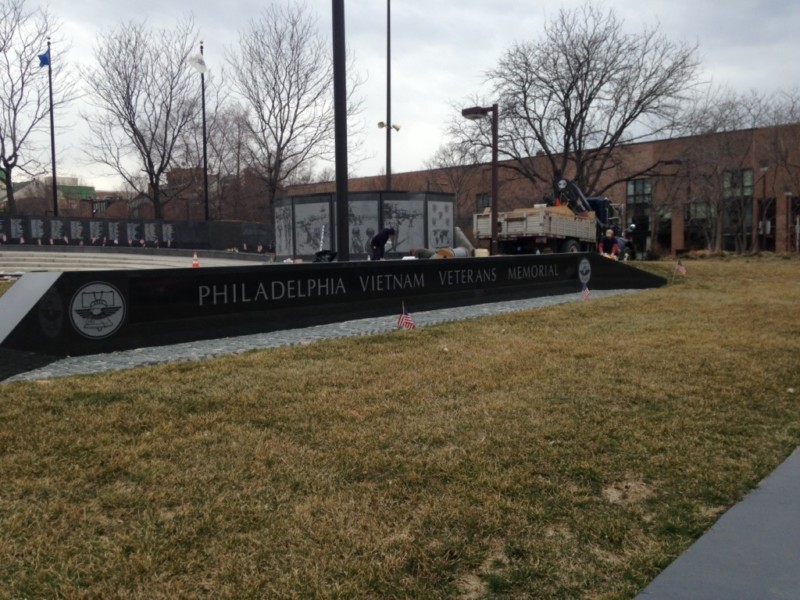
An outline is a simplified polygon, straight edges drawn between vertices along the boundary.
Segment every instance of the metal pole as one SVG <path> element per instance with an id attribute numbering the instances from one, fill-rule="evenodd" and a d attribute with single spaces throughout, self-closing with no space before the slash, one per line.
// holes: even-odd
<path id="1" fill-rule="evenodd" d="M 759 245 L 758 225 L 761 221 L 762 212 L 766 213 L 766 181 L 767 173 L 769 169 L 767 161 L 761 160 L 759 169 L 761 174 L 762 188 L 762 196 L 760 200 L 757 199 L 754 191 L 753 195 L 752 240 L 752 252 L 757 252 L 761 249 L 765 249 L 766 242 L 765 238 Z M 766 223 L 761 222 L 762 232 L 765 230 Z"/>
<path id="2" fill-rule="evenodd" d="M 392 190 L 391 167 L 391 134 L 392 128 L 391 105 L 391 12 L 390 5 L 392 0 L 387 0 L 387 89 L 386 93 L 387 99 L 386 120 L 386 190 Z"/>
<path id="3" fill-rule="evenodd" d="M 47 47 L 48 63 L 48 72 L 50 112 L 51 146 L 52 180 L 53 208 L 54 217 L 58 217 L 57 185 L 56 166 L 56 153 L 55 148 L 54 125 L 53 97 L 52 86 L 52 64 L 51 43 L 48 37 Z"/>
<path id="4" fill-rule="evenodd" d="M 207 152 L 207 139 L 206 118 L 205 95 L 204 73 L 201 71 L 202 117 L 203 149 L 203 170 L 204 192 L 205 221 L 209 221 L 210 217 L 209 210 L 208 183 Z M 200 43 L 200 55 L 204 56 L 204 44 L 202 40 Z"/>
<path id="5" fill-rule="evenodd" d="M 762 168 L 762 195 L 761 204 L 759 208 L 759 218 L 761 218 L 761 213 L 764 212 L 764 221 L 766 220 L 766 172 L 767 174 L 766 168 Z M 761 248 L 766 250 L 766 222 L 763 222 L 762 225 L 762 240 Z"/>
<path id="6" fill-rule="evenodd" d="M 348 193 L 347 128 L 346 56 L 344 0 L 332 0 L 333 58 L 335 149 L 336 193 L 336 242 L 337 260 L 342 261 L 350 260 Z"/>
<path id="7" fill-rule="evenodd" d="M 492 206 L 491 213 L 491 244 L 494 252 L 498 251 L 498 238 L 497 223 L 499 202 L 498 195 L 499 184 L 498 181 L 498 125 L 499 121 L 498 112 L 498 104 L 492 104 L 492 142 L 491 193 L 491 202 Z"/>

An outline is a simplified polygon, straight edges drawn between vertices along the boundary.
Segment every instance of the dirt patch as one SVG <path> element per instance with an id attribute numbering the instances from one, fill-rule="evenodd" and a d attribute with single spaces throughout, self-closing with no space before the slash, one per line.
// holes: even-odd
<path id="1" fill-rule="evenodd" d="M 626 481 L 619 482 L 607 487 L 603 491 L 603 495 L 610 503 L 620 505 L 636 503 L 651 497 L 654 493 L 652 486 L 642 481 Z"/>
<path id="2" fill-rule="evenodd" d="M 501 542 L 495 540 L 490 545 L 489 551 L 484 561 L 479 568 L 477 572 L 473 573 L 467 574 L 459 578 L 457 585 L 460 592 L 459 600 L 478 600 L 486 596 L 488 591 L 484 576 L 502 569 L 508 566 L 509 561 L 506 555 Z"/>

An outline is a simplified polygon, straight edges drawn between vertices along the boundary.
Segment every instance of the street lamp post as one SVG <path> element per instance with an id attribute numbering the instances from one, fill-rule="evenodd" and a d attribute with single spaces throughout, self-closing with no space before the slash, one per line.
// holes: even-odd
<path id="1" fill-rule="evenodd" d="M 391 96 L 391 5 L 391 1 L 387 0 L 387 86 L 386 137 L 386 189 L 391 191 Z"/>
<path id="2" fill-rule="evenodd" d="M 391 163 L 391 132 L 393 128 L 396 132 L 400 130 L 400 126 L 396 124 L 389 125 L 385 122 L 381 121 L 378 124 L 378 128 L 386 128 L 386 190 L 392 190 Z"/>
<path id="3" fill-rule="evenodd" d="M 339 262 L 347 262 L 350 258 L 348 194 L 347 121 L 346 55 L 345 38 L 345 19 L 344 0 L 332 0 L 333 66 L 334 133 L 335 143 L 336 197 L 336 245 Z"/>
<path id="4" fill-rule="evenodd" d="M 391 130 L 394 128 L 399 131 L 399 127 L 392 124 L 391 113 L 391 0 L 387 0 L 387 60 L 386 93 L 386 122 L 379 122 L 378 128 L 386 128 L 386 189 L 390 191 L 392 187 L 391 170 Z"/>
<path id="5" fill-rule="evenodd" d="M 498 239 L 497 222 L 499 201 L 498 194 L 498 104 L 496 103 L 489 107 L 471 107 L 462 110 L 462 116 L 468 119 L 475 120 L 488 116 L 490 112 L 492 116 L 491 130 L 492 128 L 492 152 L 491 175 L 491 251 L 496 253 L 498 246 Z"/>

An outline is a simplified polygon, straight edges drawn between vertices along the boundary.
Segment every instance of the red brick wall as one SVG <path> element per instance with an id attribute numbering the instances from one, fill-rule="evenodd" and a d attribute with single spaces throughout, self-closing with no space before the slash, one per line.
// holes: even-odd
<path id="1" fill-rule="evenodd" d="M 760 166 L 763 160 L 770 165 L 766 175 L 766 197 L 776 199 L 776 252 L 790 251 L 788 203 L 783 201 L 786 191 L 800 194 L 800 124 L 785 126 L 731 132 L 707 137 L 689 137 L 627 145 L 618 150 L 619 167 L 605 174 L 599 185 L 600 190 L 616 179 L 621 179 L 602 193 L 615 203 L 624 205 L 626 201 L 626 182 L 631 176 L 657 164 L 659 176 L 650 176 L 653 186 L 653 202 L 655 206 L 672 205 L 671 247 L 662 249 L 672 253 L 685 247 L 683 207 L 687 201 L 685 190 L 675 189 L 674 175 L 678 167 L 673 163 L 693 154 L 689 151 L 702 153 L 707 145 L 709 153 L 722 142 L 729 150 L 723 169 L 752 169 L 758 185 L 754 187 L 754 196 L 762 196 Z M 501 211 L 524 207 L 541 202 L 543 197 L 552 195 L 550 183 L 534 183 L 505 166 L 511 164 L 502 162 L 499 174 L 499 207 Z M 489 194 L 491 189 L 491 170 L 488 164 L 462 168 L 471 170 L 456 198 L 457 223 L 471 224 L 462 228 L 470 235 L 472 215 L 476 210 L 476 201 L 479 194 Z M 392 189 L 399 191 L 454 192 L 445 168 L 392 174 Z M 385 189 L 385 176 L 352 178 L 348 183 L 349 191 L 376 191 Z M 292 186 L 284 192 L 291 196 L 335 192 L 335 182 L 325 182 L 315 184 Z M 538 173 L 549 174 L 549 164 L 544 156 L 531 158 Z"/>

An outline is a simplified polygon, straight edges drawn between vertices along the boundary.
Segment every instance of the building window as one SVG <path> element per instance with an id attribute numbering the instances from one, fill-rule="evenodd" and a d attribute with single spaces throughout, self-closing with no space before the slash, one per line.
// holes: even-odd
<path id="1" fill-rule="evenodd" d="M 626 196 L 626 210 L 625 219 L 627 225 L 634 225 L 641 235 L 650 230 L 650 215 L 652 204 L 652 185 L 650 179 L 637 179 L 627 181 Z"/>
<path id="2" fill-rule="evenodd" d="M 692 202 L 686 206 L 688 219 L 692 221 L 705 221 L 709 219 L 716 218 L 716 212 L 717 214 L 716 206 L 707 202 Z"/>
<path id="3" fill-rule="evenodd" d="M 738 170 L 725 171 L 723 181 L 724 198 L 752 198 L 753 192 L 753 173 L 752 169 L 742 169 Z"/>
<path id="4" fill-rule="evenodd" d="M 648 205 L 652 204 L 652 189 L 650 179 L 638 179 L 628 181 L 627 186 L 626 203 L 629 205 L 643 204 Z"/>
<path id="5" fill-rule="evenodd" d="M 490 195 L 486 193 L 476 194 L 476 205 L 477 211 L 475 212 L 481 213 L 487 208 L 489 208 L 491 203 Z"/>

